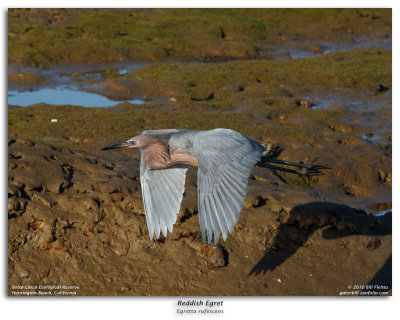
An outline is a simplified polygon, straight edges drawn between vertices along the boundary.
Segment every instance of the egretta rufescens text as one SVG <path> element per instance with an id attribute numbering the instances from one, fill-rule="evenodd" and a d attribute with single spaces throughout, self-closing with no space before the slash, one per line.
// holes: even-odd
<path id="1" fill-rule="evenodd" d="M 212 239 L 217 243 L 221 233 L 224 241 L 228 234 L 232 231 L 242 209 L 246 194 L 248 183 L 248 179 L 255 164 L 269 168 L 307 175 L 314 175 L 323 174 L 318 170 L 328 168 L 323 166 L 289 162 L 270 158 L 266 161 L 260 161 L 265 148 L 255 141 L 235 131 L 228 129 L 217 129 L 206 131 L 196 131 L 180 129 L 167 129 L 165 130 L 148 130 L 124 142 L 101 149 L 106 150 L 121 148 L 129 148 L 140 149 L 141 153 L 140 176 L 145 213 L 150 239 L 155 235 L 158 240 L 161 231 L 166 238 L 168 229 L 171 233 L 179 211 L 184 191 L 186 171 L 191 166 L 198 167 L 198 207 L 201 233 L 204 241 L 211 243 Z M 291 169 L 265 164 L 270 162 L 298 167 L 300 170 Z"/>

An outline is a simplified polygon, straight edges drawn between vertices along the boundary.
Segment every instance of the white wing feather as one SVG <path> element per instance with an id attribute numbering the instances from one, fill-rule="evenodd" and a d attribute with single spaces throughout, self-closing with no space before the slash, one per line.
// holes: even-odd
<path id="1" fill-rule="evenodd" d="M 226 129 L 217 129 L 213 130 L 201 132 L 193 138 L 193 143 L 194 151 L 199 164 L 198 178 L 199 217 L 201 230 L 204 241 L 211 243 L 214 234 L 214 242 L 217 243 L 221 232 L 224 240 L 226 240 L 228 233 L 232 231 L 235 224 L 238 220 L 240 211 L 242 210 L 247 190 L 249 176 L 254 166 L 260 159 L 265 148 L 254 141 L 234 131 Z"/>
<path id="2" fill-rule="evenodd" d="M 145 150 L 141 150 L 141 154 L 140 177 L 142 189 L 142 195 L 147 223 L 150 239 L 153 239 L 154 234 L 158 239 L 161 232 L 166 238 L 168 229 L 171 233 L 179 211 L 184 191 L 186 173 L 188 166 L 182 165 L 176 166 L 162 170 L 154 170 L 148 167 L 144 161 Z M 148 130 L 142 133 L 155 136 L 167 143 L 172 134 L 182 131 L 177 129 L 169 130 Z"/>

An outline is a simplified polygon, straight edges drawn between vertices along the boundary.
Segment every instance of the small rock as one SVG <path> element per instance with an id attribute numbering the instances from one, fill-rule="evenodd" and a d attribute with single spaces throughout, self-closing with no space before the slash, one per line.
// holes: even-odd
<path id="1" fill-rule="evenodd" d="M 253 200 L 252 205 L 252 207 L 257 208 L 265 205 L 267 201 L 267 198 L 260 195 L 259 195 Z"/>
<path id="2" fill-rule="evenodd" d="M 127 285 L 125 286 L 120 287 L 120 292 L 122 293 L 127 292 L 131 290 L 131 287 Z"/>
<path id="3" fill-rule="evenodd" d="M 217 245 L 204 247 L 198 251 L 198 255 L 206 258 L 208 266 L 212 269 L 226 266 L 228 262 L 228 254 L 226 250 L 220 245 L 219 244 Z"/>
<path id="4" fill-rule="evenodd" d="M 310 101 L 306 100 L 296 100 L 296 105 L 307 108 L 311 108 L 312 107 L 316 105 Z"/>
<path id="5" fill-rule="evenodd" d="M 17 197 L 13 197 L 9 199 L 8 200 L 8 216 L 11 217 L 17 217 L 23 214 L 25 211 L 28 204 L 28 201 L 24 199 Z"/>
<path id="6" fill-rule="evenodd" d="M 74 136 L 69 136 L 71 137 L 67 137 L 68 140 L 75 143 L 86 143 L 90 140 L 87 138 L 78 137 Z"/>
<path id="7" fill-rule="evenodd" d="M 380 182 L 387 183 L 391 183 L 392 181 L 392 173 L 389 171 L 385 171 L 379 170 L 378 175 L 378 179 Z"/>
<path id="8" fill-rule="evenodd" d="M 307 46 L 307 50 L 312 52 L 318 54 L 322 53 L 322 48 L 320 46 L 313 44 L 309 44 L 311 45 Z"/>
<path id="9" fill-rule="evenodd" d="M 266 179 L 262 177 L 254 175 L 251 175 L 250 178 L 256 181 L 265 181 Z"/>
<path id="10" fill-rule="evenodd" d="M 245 226 L 241 223 L 240 222 L 236 223 L 236 225 L 234 226 L 234 230 L 239 231 L 237 230 L 242 230 L 244 227 Z"/>
<path id="11" fill-rule="evenodd" d="M 345 123 L 337 121 L 333 121 L 328 125 L 331 130 L 338 132 L 343 132 L 348 133 L 353 132 L 353 127 Z"/>
<path id="12" fill-rule="evenodd" d="M 374 250 L 380 247 L 381 246 L 381 242 L 380 239 L 376 238 L 367 238 L 367 239 L 363 241 L 364 247 L 368 249 Z"/>
<path id="13" fill-rule="evenodd" d="M 265 157 L 272 157 L 277 155 L 282 151 L 282 147 L 278 144 L 270 143 L 263 143 L 262 145 L 264 146 L 266 150 L 263 152 L 262 156 Z"/>
<path id="14" fill-rule="evenodd" d="M 376 88 L 377 92 L 384 92 L 389 90 L 389 87 L 387 87 L 381 84 L 379 84 Z"/>
<path id="15" fill-rule="evenodd" d="M 40 220 L 36 220 L 38 221 L 35 221 L 29 224 L 29 228 L 33 230 L 34 230 L 38 229 L 44 225 L 44 222 Z"/>

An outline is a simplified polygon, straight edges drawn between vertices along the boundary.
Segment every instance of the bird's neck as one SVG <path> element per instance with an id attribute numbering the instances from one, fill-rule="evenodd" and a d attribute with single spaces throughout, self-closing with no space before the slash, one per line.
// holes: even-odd
<path id="1" fill-rule="evenodd" d="M 145 148 L 146 152 L 144 159 L 145 164 L 152 169 L 159 170 L 167 168 L 176 165 L 180 164 L 184 164 L 194 166 L 198 166 L 197 159 L 191 156 L 187 155 L 185 151 L 178 148 L 176 148 L 169 150 L 166 144 L 160 140 L 153 137 L 153 140 L 151 144 Z"/>
<path id="2" fill-rule="evenodd" d="M 166 168 L 166 165 L 171 161 L 169 151 L 167 146 L 160 140 L 154 137 L 152 143 L 145 148 L 146 153 L 144 159 L 144 163 L 152 169 L 156 169 L 157 170 Z"/>

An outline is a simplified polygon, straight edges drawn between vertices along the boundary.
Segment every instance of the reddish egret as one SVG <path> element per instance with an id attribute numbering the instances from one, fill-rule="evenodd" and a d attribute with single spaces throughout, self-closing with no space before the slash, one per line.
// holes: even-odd
<path id="1" fill-rule="evenodd" d="M 161 231 L 167 237 L 167 228 L 171 233 L 177 216 L 183 196 L 186 172 L 190 165 L 198 168 L 198 202 L 200 226 L 203 240 L 211 243 L 213 235 L 216 244 L 222 232 L 222 240 L 226 240 L 228 234 L 232 231 L 242 209 L 248 185 L 248 179 L 255 164 L 269 168 L 307 175 L 322 174 L 318 169 L 326 169 L 322 166 L 288 162 L 269 158 L 267 162 L 289 165 L 301 168 L 301 170 L 295 170 L 266 164 L 264 160 L 259 163 L 265 148 L 255 141 L 237 132 L 227 129 L 217 129 L 206 131 L 195 131 L 179 129 L 167 129 L 165 130 L 147 130 L 125 142 L 103 148 L 105 150 L 120 148 L 129 148 L 140 149 L 141 153 L 140 176 L 145 213 L 150 239 L 155 235 L 158 239 Z"/>

